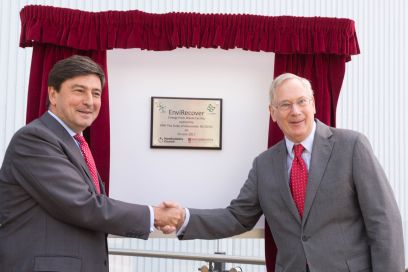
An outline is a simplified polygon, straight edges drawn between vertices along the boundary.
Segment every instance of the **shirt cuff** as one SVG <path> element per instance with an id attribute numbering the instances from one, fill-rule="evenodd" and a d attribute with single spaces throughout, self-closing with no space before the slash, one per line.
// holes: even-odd
<path id="1" fill-rule="evenodd" d="M 183 224 L 177 232 L 176 235 L 179 236 L 183 235 L 188 224 L 190 219 L 190 214 L 189 209 L 185 208 L 184 207 L 185 211 L 185 218 Z"/>
<path id="2" fill-rule="evenodd" d="M 155 216 L 154 215 L 154 211 L 153 207 L 149 205 L 148 207 L 150 212 L 150 233 L 152 233 L 155 229 L 154 224 L 154 220 Z"/>

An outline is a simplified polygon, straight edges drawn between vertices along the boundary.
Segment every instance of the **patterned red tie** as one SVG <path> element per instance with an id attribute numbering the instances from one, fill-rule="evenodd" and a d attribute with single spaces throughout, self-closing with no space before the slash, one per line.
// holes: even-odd
<path id="1" fill-rule="evenodd" d="M 292 164 L 290 175 L 290 186 L 293 198 L 297 208 L 301 217 L 303 216 L 304 205 L 305 203 L 306 189 L 308 177 L 308 171 L 305 163 L 301 156 L 303 151 L 304 151 L 304 147 L 300 144 L 294 145 L 293 149 L 295 154 Z"/>
<path id="2" fill-rule="evenodd" d="M 78 142 L 83 156 L 86 163 L 91 174 L 93 181 L 95 187 L 98 194 L 100 194 L 100 189 L 97 172 L 95 163 L 90 149 L 85 139 L 82 135 L 78 134 L 77 133 L 74 137 Z"/>

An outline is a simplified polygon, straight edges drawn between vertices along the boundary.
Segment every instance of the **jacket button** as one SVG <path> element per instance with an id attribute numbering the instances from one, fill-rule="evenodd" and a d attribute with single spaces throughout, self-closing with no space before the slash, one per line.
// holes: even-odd
<path id="1" fill-rule="evenodd" d="M 310 238 L 308 236 L 304 235 L 302 237 L 302 241 L 306 241 Z"/>

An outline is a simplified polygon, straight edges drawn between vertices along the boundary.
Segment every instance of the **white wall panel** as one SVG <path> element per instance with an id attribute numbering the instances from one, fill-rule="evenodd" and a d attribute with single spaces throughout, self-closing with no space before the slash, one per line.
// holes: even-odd
<path id="1" fill-rule="evenodd" d="M 210 49 L 180 48 L 172 51 L 158 52 L 134 49 L 108 51 L 111 133 L 110 196 L 125 201 L 155 204 L 167 199 L 175 199 L 187 207 L 206 208 L 217 208 L 227 206 L 232 198 L 236 196 L 248 174 L 254 157 L 266 149 L 269 117 L 267 112 L 268 104 L 268 89 L 273 75 L 274 53 L 253 52 L 236 49 L 226 51 L 221 49 Z M 219 97 L 223 99 L 222 120 L 222 150 L 151 149 L 149 145 L 151 107 L 150 102 L 151 96 L 192 97 Z M 122 122 L 125 115 L 127 122 Z"/>
<path id="2" fill-rule="evenodd" d="M 0 162 L 2 161 L 6 147 L 13 133 L 25 123 L 26 94 L 31 53 L 31 48 L 23 49 L 18 48 L 18 44 L 20 25 L 18 12 L 26 4 L 42 4 L 96 11 L 112 9 L 119 10 L 139 9 L 144 11 L 161 13 L 173 11 L 212 13 L 248 13 L 274 16 L 280 15 L 345 17 L 355 20 L 361 51 L 347 66 L 346 74 L 337 112 L 338 127 L 355 129 L 366 134 L 371 141 L 374 150 L 385 170 L 396 195 L 403 217 L 405 230 L 408 230 L 408 188 L 406 182 L 408 177 L 407 162 L 408 145 L 405 144 L 408 132 L 408 115 L 405 109 L 408 98 L 405 86 L 408 75 L 407 65 L 408 31 L 408 3 L 404 0 L 383 1 L 379 0 L 339 0 L 335 1 L 317 0 L 305 1 L 301 0 L 277 1 L 255 0 L 251 1 L 243 0 L 186 1 L 178 0 L 172 1 L 144 0 L 110 1 L 106 0 L 78 1 L 18 1 L 6 0 L 0 2 Z M 138 269 L 146 272 L 150 269 Z"/>

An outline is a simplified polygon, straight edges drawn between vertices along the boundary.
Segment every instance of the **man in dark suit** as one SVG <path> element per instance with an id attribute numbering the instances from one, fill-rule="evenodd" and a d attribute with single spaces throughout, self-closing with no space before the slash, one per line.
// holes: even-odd
<path id="1" fill-rule="evenodd" d="M 273 81 L 270 92 L 270 111 L 272 119 L 276 122 L 285 135 L 284 139 L 268 150 L 259 155 L 254 161 L 248 177 L 237 198 L 225 209 L 189 209 L 183 227 L 178 231 L 179 239 L 217 239 L 239 234 L 253 228 L 262 214 L 265 215 L 278 249 L 275 272 L 345 272 L 349 271 L 400 272 L 404 271 L 404 249 L 401 217 L 394 195 L 383 170 L 376 158 L 366 137 L 354 131 L 329 127 L 314 118 L 315 106 L 311 85 L 307 80 L 292 74 L 283 74 Z M 164 202 L 164 206 L 181 208 L 176 203 Z"/>
<path id="2" fill-rule="evenodd" d="M 83 130 L 90 126 L 98 115 L 101 104 L 101 94 L 104 83 L 104 73 L 97 64 L 87 57 L 73 56 L 57 63 L 50 72 L 48 80 L 49 111 L 17 132 L 12 139 L 7 149 L 0 173 L 0 271 L 68 271 L 72 272 L 109 271 L 106 234 L 110 234 L 147 239 L 154 226 L 159 227 L 168 224 L 174 228 L 184 217 L 183 211 L 127 203 L 112 199 L 106 196 L 103 183 L 100 179 L 88 146 L 82 135 Z"/>

